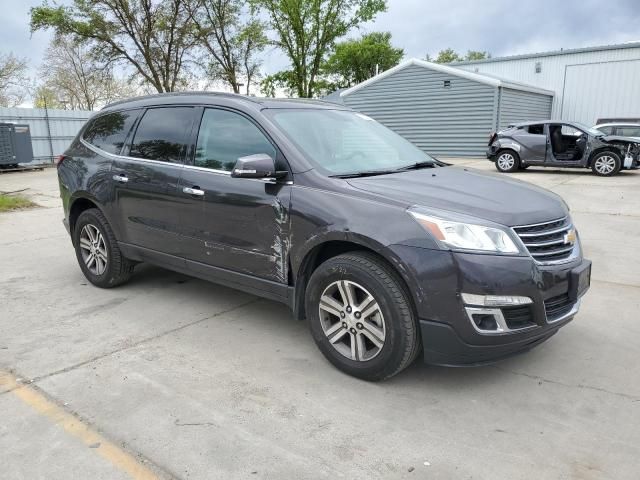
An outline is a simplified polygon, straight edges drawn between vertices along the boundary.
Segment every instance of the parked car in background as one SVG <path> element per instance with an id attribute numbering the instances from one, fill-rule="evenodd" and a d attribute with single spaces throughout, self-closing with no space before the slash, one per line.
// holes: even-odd
<path id="1" fill-rule="evenodd" d="M 338 368 L 361 379 L 378 380 L 396 375 L 422 353 L 426 362 L 443 365 L 474 365 L 494 361 L 529 349 L 547 340 L 576 315 L 581 297 L 589 287 L 591 262 L 583 258 L 579 238 L 565 202 L 556 194 L 534 186 L 443 164 L 369 117 L 337 105 L 311 101 L 248 98 L 235 94 L 161 94 L 111 104 L 91 119 L 58 162 L 58 177 L 67 226 L 81 270 L 92 284 L 106 289 L 127 282 L 136 263 L 143 261 L 285 303 L 298 319 L 306 319 L 318 348 Z"/>
<path id="2" fill-rule="evenodd" d="M 639 142 L 640 142 L 640 123 L 602 123 L 594 126 L 591 128 L 601 132 L 606 135 L 613 135 L 617 136 L 630 137 Z"/>
<path id="3" fill-rule="evenodd" d="M 640 161 L 640 140 L 629 137 L 606 135 L 600 131 L 575 122 L 545 121 L 541 122 L 528 122 L 516 124 L 491 136 L 487 153 L 487 158 L 494 162 L 499 172 L 512 172 L 532 166 L 557 167 L 591 168 L 594 173 L 601 176 L 611 176 L 616 174 L 622 169 L 638 168 Z"/>

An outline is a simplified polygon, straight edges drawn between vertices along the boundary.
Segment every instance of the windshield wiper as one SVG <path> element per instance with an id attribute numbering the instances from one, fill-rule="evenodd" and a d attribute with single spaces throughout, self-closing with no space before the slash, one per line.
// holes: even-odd
<path id="1" fill-rule="evenodd" d="M 418 169 L 425 168 L 433 168 L 438 166 L 435 162 L 431 161 L 421 161 L 423 162 L 418 162 L 407 166 L 398 168 L 396 171 L 402 171 Z"/>
<path id="2" fill-rule="evenodd" d="M 372 176 L 389 174 L 396 173 L 400 170 L 394 169 L 392 170 L 373 170 L 356 172 L 341 174 L 331 175 L 331 177 L 336 178 L 352 178 Z"/>

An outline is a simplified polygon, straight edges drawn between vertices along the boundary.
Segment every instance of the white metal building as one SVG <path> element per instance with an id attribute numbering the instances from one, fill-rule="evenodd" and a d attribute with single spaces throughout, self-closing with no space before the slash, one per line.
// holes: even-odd
<path id="1" fill-rule="evenodd" d="M 451 65 L 472 72 L 493 75 L 550 90 L 555 93 L 552 112 L 552 118 L 570 121 L 578 121 L 592 126 L 600 118 L 640 118 L 640 42 L 615 45 L 565 50 L 487 59 L 478 61 L 460 62 Z"/>

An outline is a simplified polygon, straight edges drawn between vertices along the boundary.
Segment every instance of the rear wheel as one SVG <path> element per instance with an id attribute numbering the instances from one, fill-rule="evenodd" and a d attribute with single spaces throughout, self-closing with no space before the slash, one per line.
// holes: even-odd
<path id="1" fill-rule="evenodd" d="M 108 222 L 100 210 L 93 208 L 81 213 L 74 226 L 74 244 L 78 262 L 86 278 L 93 284 L 102 288 L 110 288 L 126 282 L 130 277 L 133 270 L 134 264 L 124 257 L 118 247 L 116 238 Z"/>
<path id="2" fill-rule="evenodd" d="M 610 151 L 597 153 L 592 160 L 591 165 L 592 170 L 596 175 L 603 176 L 612 176 L 616 174 L 620 171 L 622 164 L 620 156 L 615 153 Z"/>
<path id="3" fill-rule="evenodd" d="M 309 280 L 306 299 L 306 310 L 314 340 L 325 357 L 338 368 L 346 373 L 367 380 L 381 380 L 394 376 L 412 363 L 419 351 L 420 343 L 417 324 L 410 303 L 410 299 L 394 271 L 376 256 L 363 252 L 355 252 L 341 255 L 330 259 L 318 267 Z"/>
<path id="4" fill-rule="evenodd" d="M 495 165 L 498 171 L 505 173 L 509 173 L 517 171 L 520 167 L 520 159 L 518 155 L 515 151 L 511 150 L 500 150 L 496 155 Z"/>

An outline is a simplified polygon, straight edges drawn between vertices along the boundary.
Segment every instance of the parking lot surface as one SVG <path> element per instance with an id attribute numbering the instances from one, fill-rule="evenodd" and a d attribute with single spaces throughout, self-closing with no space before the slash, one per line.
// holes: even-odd
<path id="1" fill-rule="evenodd" d="M 511 176 L 551 189 L 568 201 L 586 253 L 593 262 L 592 288 L 583 300 L 580 314 L 548 342 L 529 352 L 491 366 L 467 369 L 435 368 L 418 363 L 388 382 L 368 383 L 346 376 L 331 366 L 317 350 L 303 322 L 297 322 L 283 305 L 150 266 L 140 265 L 130 284 L 104 291 L 89 285 L 81 273 L 62 220 L 55 170 L 0 175 L 0 191 L 25 190 L 40 208 L 0 214 L 0 477 L 4 479 L 107 479 L 134 478 L 225 479 L 405 478 L 428 479 L 637 479 L 640 471 L 640 254 L 640 171 L 626 172 L 612 178 L 599 178 L 586 171 L 531 169 Z M 457 159 L 458 168 L 494 169 L 487 160 Z"/>

